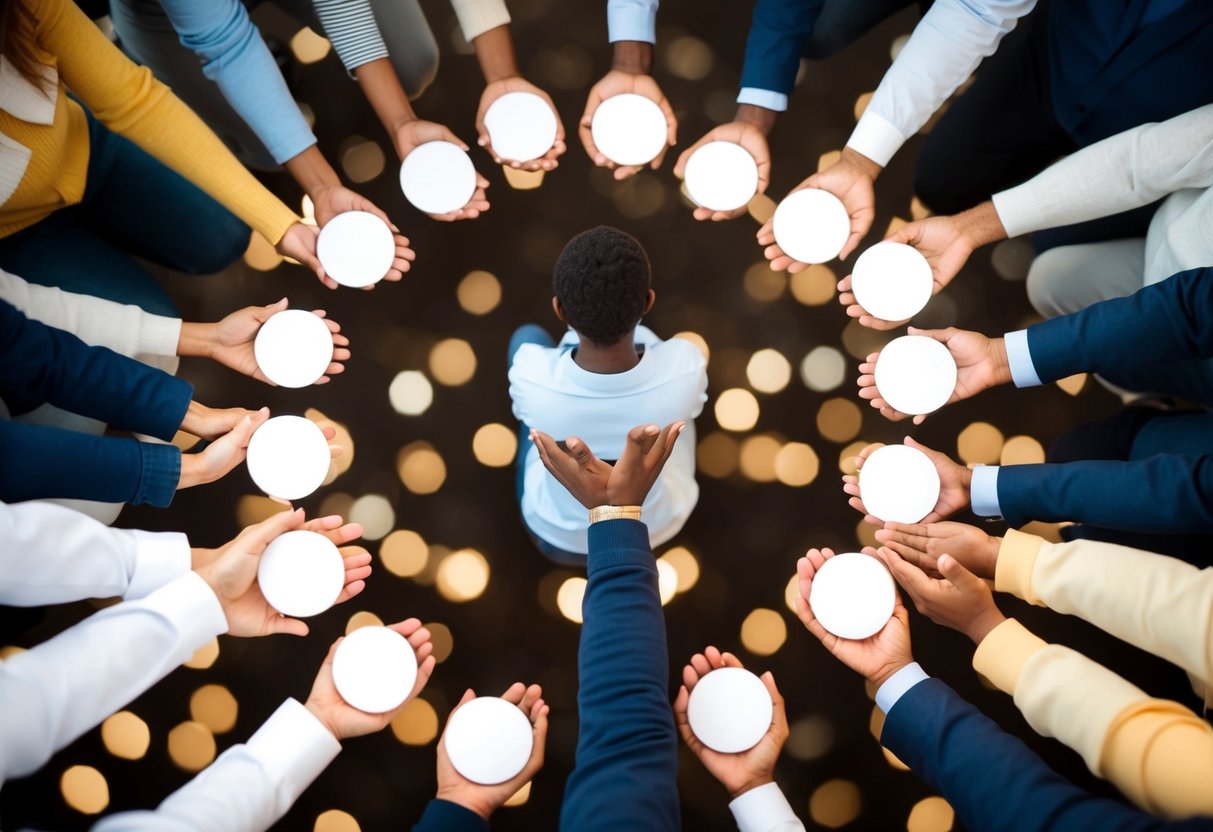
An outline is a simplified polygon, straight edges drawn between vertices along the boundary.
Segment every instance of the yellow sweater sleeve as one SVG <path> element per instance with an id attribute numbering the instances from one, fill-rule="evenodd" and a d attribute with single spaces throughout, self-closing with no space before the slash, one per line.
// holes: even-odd
<path id="1" fill-rule="evenodd" d="M 973 660 L 974 668 L 1011 696 L 1029 724 L 1041 735 L 1056 738 L 1079 753 L 1093 773 L 1114 783 L 1130 799 L 1151 812 L 1177 817 L 1213 812 L 1213 730 L 1204 720 L 1177 702 L 1154 699 L 1113 672 L 1070 649 L 1042 641 L 1012 618 L 992 630 L 979 646 Z"/>
<path id="2" fill-rule="evenodd" d="M 98 120 L 198 186 L 275 245 L 298 217 L 243 167 L 211 130 L 145 67 L 137 66 L 122 54 L 70 0 L 38 0 L 33 4 L 39 47 L 55 57 L 61 81 L 89 107 Z"/>

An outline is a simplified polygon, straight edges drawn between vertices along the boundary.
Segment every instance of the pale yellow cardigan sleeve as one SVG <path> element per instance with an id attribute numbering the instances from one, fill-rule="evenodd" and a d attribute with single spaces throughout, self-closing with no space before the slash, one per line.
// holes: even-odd
<path id="1" fill-rule="evenodd" d="M 480 35 L 491 29 L 510 23 L 511 19 L 504 0 L 451 0 L 451 4 L 457 16 L 463 36 L 469 43 Z"/>

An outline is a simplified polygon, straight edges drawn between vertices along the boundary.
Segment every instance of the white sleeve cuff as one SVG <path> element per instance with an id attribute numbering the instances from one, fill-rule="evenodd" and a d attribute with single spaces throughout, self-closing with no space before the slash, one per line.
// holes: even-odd
<path id="1" fill-rule="evenodd" d="M 607 9 L 608 23 L 608 40 L 612 43 L 619 41 L 638 41 L 656 44 L 656 19 L 658 7 L 658 0 L 609 0 Z"/>
<path id="2" fill-rule="evenodd" d="M 1043 211 L 1033 198 L 1031 190 L 1026 183 L 991 196 L 997 215 L 1006 232 L 1008 238 L 1016 237 L 1048 227 L 1049 223 Z"/>
<path id="3" fill-rule="evenodd" d="M 1002 513 L 998 498 L 997 483 L 1000 466 L 992 465 L 977 465 L 973 469 L 970 487 L 970 498 L 971 508 L 974 514 L 985 517 L 1001 517 Z"/>
<path id="4" fill-rule="evenodd" d="M 126 591 L 123 595 L 124 600 L 134 600 L 142 598 L 188 572 L 191 567 L 191 554 L 189 542 L 184 534 L 174 532 L 156 533 L 138 530 L 128 531 L 134 541 L 134 566 Z"/>
<path id="5" fill-rule="evenodd" d="M 783 93 L 751 87 L 746 87 L 741 89 L 736 100 L 737 104 L 746 104 L 760 107 L 777 112 L 783 112 L 787 110 L 788 104 L 788 96 Z"/>
<path id="6" fill-rule="evenodd" d="M 216 636 L 226 633 L 229 628 L 222 606 L 208 584 L 195 572 L 187 571 L 184 575 L 157 589 L 146 597 L 134 603 L 162 615 L 179 629 L 181 636 L 178 642 L 182 655 L 177 663 L 184 662 L 200 647 Z"/>
<path id="7" fill-rule="evenodd" d="M 907 139 L 898 128 L 881 116 L 868 109 L 861 117 L 847 142 L 847 146 L 860 153 L 882 167 L 886 167 L 893 156 Z"/>
<path id="8" fill-rule="evenodd" d="M 142 324 L 135 345 L 135 356 L 145 355 L 163 357 L 176 356 L 182 327 L 182 320 L 143 312 L 141 320 Z"/>
<path id="9" fill-rule="evenodd" d="M 1043 383 L 1039 377 L 1033 363 L 1028 343 L 1027 329 L 1008 333 L 1004 335 L 1004 342 L 1013 383 L 1019 388 L 1039 386 Z"/>
<path id="10" fill-rule="evenodd" d="M 777 784 L 772 782 L 750 790 L 730 802 L 729 807 L 734 817 L 740 832 L 769 832 L 777 829 L 804 828 Z"/>
<path id="11" fill-rule="evenodd" d="M 330 731 L 303 705 L 293 698 L 286 700 L 246 743 L 247 753 L 259 763 L 277 788 L 285 806 L 293 805 L 298 798 L 340 752 L 340 744 Z"/>
<path id="12" fill-rule="evenodd" d="M 465 40 L 471 43 L 475 38 L 488 31 L 510 23 L 511 19 L 504 0 L 452 0 L 452 5 L 456 13 Z"/>
<path id="13" fill-rule="evenodd" d="M 912 662 L 899 670 L 886 680 L 876 692 L 875 699 L 877 705 L 886 715 L 902 696 L 913 687 L 922 681 L 930 678 L 917 662 Z"/>

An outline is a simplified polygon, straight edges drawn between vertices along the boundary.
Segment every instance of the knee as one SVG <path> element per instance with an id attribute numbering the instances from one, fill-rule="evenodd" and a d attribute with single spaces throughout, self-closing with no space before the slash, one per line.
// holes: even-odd
<path id="1" fill-rule="evenodd" d="M 420 97 L 436 79 L 439 67 L 439 52 L 437 42 L 431 37 L 413 46 L 408 55 L 398 56 L 393 52 L 392 60 L 409 100 L 414 100 Z"/>
<path id="2" fill-rule="evenodd" d="M 1037 312 L 1047 318 L 1053 318 L 1068 312 L 1062 296 L 1062 289 L 1067 282 L 1064 278 L 1064 260 L 1068 259 L 1060 250 L 1054 249 L 1039 255 L 1034 259 L 1028 273 L 1026 284 L 1026 291 L 1030 303 Z"/>
<path id="3" fill-rule="evenodd" d="M 803 54 L 807 59 L 816 61 L 828 58 L 839 52 L 849 44 L 853 38 L 849 38 L 839 29 L 832 27 L 822 27 L 818 26 L 806 43 Z"/>
<path id="4" fill-rule="evenodd" d="M 251 230 L 246 224 L 227 211 L 223 211 L 220 216 L 209 218 L 206 224 L 205 244 L 198 247 L 184 264 L 182 270 L 190 274 L 211 274 L 222 271 L 240 259 L 249 245 Z"/>

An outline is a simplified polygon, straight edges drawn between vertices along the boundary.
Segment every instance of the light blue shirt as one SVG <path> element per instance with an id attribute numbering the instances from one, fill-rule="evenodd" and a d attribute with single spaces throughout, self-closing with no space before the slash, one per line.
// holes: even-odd
<path id="1" fill-rule="evenodd" d="M 877 705 L 886 715 L 903 695 L 920 682 L 930 678 L 917 662 L 912 662 L 899 670 L 886 680 L 876 692 L 875 699 Z"/>
<path id="2" fill-rule="evenodd" d="M 608 0 L 607 9 L 609 42 L 624 41 L 638 41 L 656 44 L 656 16 L 660 0 Z"/>

